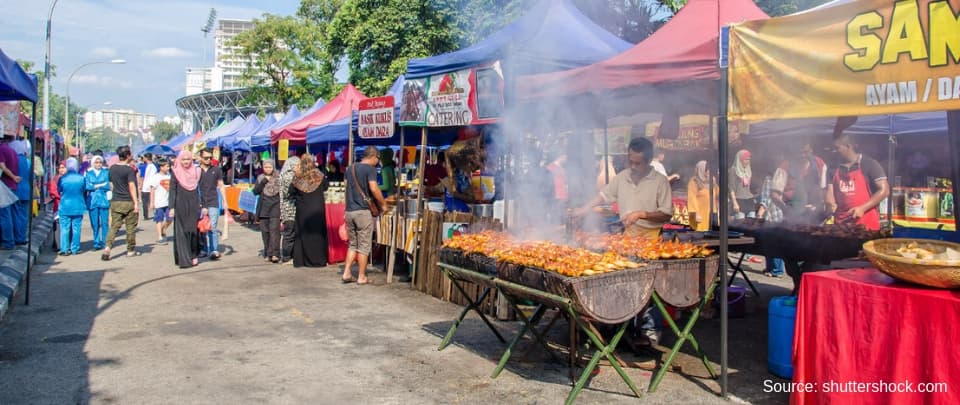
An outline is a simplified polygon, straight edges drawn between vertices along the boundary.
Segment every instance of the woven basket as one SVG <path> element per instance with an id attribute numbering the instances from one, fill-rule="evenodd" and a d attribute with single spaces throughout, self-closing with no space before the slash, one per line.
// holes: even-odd
<path id="1" fill-rule="evenodd" d="M 938 253 L 943 253 L 947 247 L 960 251 L 960 244 L 934 240 L 894 238 L 889 238 L 866 242 L 862 247 L 869 261 L 881 271 L 899 280 L 915 283 L 931 287 L 952 289 L 960 288 L 960 260 L 930 260 L 914 259 L 903 257 L 896 253 L 897 249 L 909 243 L 916 243 L 918 247 Z"/>

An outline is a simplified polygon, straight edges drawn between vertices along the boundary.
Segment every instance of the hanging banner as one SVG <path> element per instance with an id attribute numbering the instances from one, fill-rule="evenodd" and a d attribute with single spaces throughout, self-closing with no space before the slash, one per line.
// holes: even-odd
<path id="1" fill-rule="evenodd" d="M 434 127 L 467 126 L 473 122 L 473 113 L 470 108 L 469 103 L 473 88 L 471 84 L 472 69 L 467 69 L 431 77 L 428 83 L 427 101 L 428 105 L 427 114 L 427 126 Z"/>
<path id="2" fill-rule="evenodd" d="M 280 139 L 278 142 L 278 154 L 277 161 L 285 161 L 288 159 L 289 149 L 289 139 Z"/>
<path id="3" fill-rule="evenodd" d="M 422 127 L 427 125 L 427 114 L 428 110 L 427 97 L 427 89 L 429 85 L 429 78 L 422 78 L 418 79 L 405 79 L 402 96 L 399 121 L 401 126 L 418 126 Z"/>
<path id="4" fill-rule="evenodd" d="M 383 97 L 371 98 L 363 100 L 359 103 L 358 122 L 358 134 L 361 139 L 380 139 L 392 137 L 394 132 L 394 96 L 385 96 Z"/>
<path id="5" fill-rule="evenodd" d="M 470 106 L 474 113 L 473 120 L 473 124 L 481 124 L 494 123 L 498 121 L 502 114 L 504 106 L 504 79 L 502 69 L 499 61 L 492 64 L 478 67 L 474 69 L 472 83 L 474 82 L 475 94 L 471 99 Z"/>
<path id="6" fill-rule="evenodd" d="M 751 120 L 793 118 L 871 115 L 960 109 L 960 18 L 960 1 L 911 0 L 907 1 L 860 0 L 778 18 L 737 24 L 730 27 L 729 50 L 730 116 Z"/>
<path id="7" fill-rule="evenodd" d="M 20 101 L 7 101 L 5 102 L 0 102 L 0 135 L 6 135 L 19 136 L 21 128 L 20 123 Z"/>

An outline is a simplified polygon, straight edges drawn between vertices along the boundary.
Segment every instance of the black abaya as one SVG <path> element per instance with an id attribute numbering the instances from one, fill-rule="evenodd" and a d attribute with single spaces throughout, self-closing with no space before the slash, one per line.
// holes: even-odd
<path id="1" fill-rule="evenodd" d="M 200 234 L 197 226 L 200 214 L 200 201 L 198 189 L 189 191 L 181 187 L 177 181 L 176 176 L 171 176 L 169 192 L 169 207 L 174 210 L 173 230 L 174 242 L 173 248 L 175 264 L 182 268 L 192 267 L 192 260 L 199 257 L 201 246 Z"/>
<path id="2" fill-rule="evenodd" d="M 328 263 L 328 252 L 327 229 L 325 214 L 325 204 L 324 191 L 327 185 L 325 181 L 322 186 L 309 193 L 305 193 L 291 186 L 291 196 L 295 199 L 296 209 L 296 237 L 293 244 L 293 263 L 295 267 L 325 267 Z"/>

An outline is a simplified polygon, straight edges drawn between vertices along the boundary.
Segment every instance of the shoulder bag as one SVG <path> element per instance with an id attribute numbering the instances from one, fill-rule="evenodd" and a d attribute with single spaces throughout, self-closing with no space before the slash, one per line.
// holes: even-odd
<path id="1" fill-rule="evenodd" d="M 381 216 L 381 210 L 379 206 L 375 200 L 368 195 L 360 185 L 357 179 L 356 172 L 356 165 L 351 167 L 352 176 L 355 184 L 363 199 L 365 203 L 366 202 L 371 213 L 374 218 Z"/>

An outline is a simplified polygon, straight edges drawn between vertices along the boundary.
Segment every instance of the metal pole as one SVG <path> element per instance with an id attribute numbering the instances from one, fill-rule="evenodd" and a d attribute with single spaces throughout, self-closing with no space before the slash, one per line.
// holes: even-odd
<path id="1" fill-rule="evenodd" d="M 888 138 L 888 160 L 887 175 L 890 188 L 890 193 L 887 199 L 887 207 L 886 211 L 888 223 L 892 231 L 894 223 L 892 216 L 893 210 L 893 188 L 896 184 L 895 180 L 895 176 L 896 162 L 895 164 L 897 144 L 898 144 L 896 135 L 893 134 L 893 129 L 891 125 L 891 133 Z M 893 116 L 891 114 L 891 121 Z"/>
<path id="2" fill-rule="evenodd" d="M 44 76 L 43 103 L 43 113 L 42 118 L 43 128 L 48 131 L 50 130 L 49 123 L 49 99 L 51 59 L 51 29 L 53 13 L 58 0 L 53 0 L 49 10 L 46 25 L 45 45 L 46 47 L 45 53 Z"/>
<path id="3" fill-rule="evenodd" d="M 419 253 L 423 250 L 421 237 L 423 224 L 425 223 L 425 213 L 421 210 L 424 191 L 424 181 L 427 147 L 427 127 L 421 127 L 421 145 L 418 170 L 418 178 L 417 187 L 418 187 L 416 211 L 418 215 L 417 219 L 418 225 L 415 232 L 417 242 L 414 254 L 415 262 Z M 411 285 L 415 283 L 415 276 L 419 269 L 414 266 Z"/>
<path id="4" fill-rule="evenodd" d="M 605 175 L 605 183 L 609 184 L 610 180 L 609 165 L 608 135 L 608 122 L 605 116 L 604 119 L 603 141 L 604 155 L 603 171 Z"/>
<path id="5" fill-rule="evenodd" d="M 354 140 L 352 134 L 353 129 L 352 124 L 352 112 L 349 120 L 348 118 L 348 166 L 352 166 L 354 159 Z"/>
<path id="6" fill-rule="evenodd" d="M 719 204 L 720 237 L 719 242 L 719 267 L 721 282 L 720 290 L 721 330 L 721 396 L 727 397 L 728 393 L 728 283 L 728 277 L 726 265 L 728 254 L 728 204 Z M 728 106 L 728 95 L 729 85 L 726 67 L 720 69 L 720 112 L 718 118 L 718 140 L 719 166 L 720 196 L 729 196 L 729 174 L 727 170 L 722 170 L 728 165 L 728 124 L 727 120 Z"/>
<path id="7" fill-rule="evenodd" d="M 30 187 L 30 207 L 28 207 L 28 227 L 27 231 L 28 235 L 27 248 L 27 261 L 24 304 L 29 305 L 31 273 L 35 259 L 32 254 L 33 216 L 34 218 L 32 206 L 35 191 L 34 178 L 35 166 L 34 157 L 36 133 L 36 111 L 37 107 L 36 102 L 32 102 L 32 107 L 31 130 L 28 136 L 28 141 L 30 145 L 30 150 L 28 160 L 30 163 L 28 176 Z M 43 162 L 41 157 L 41 167 Z"/>

